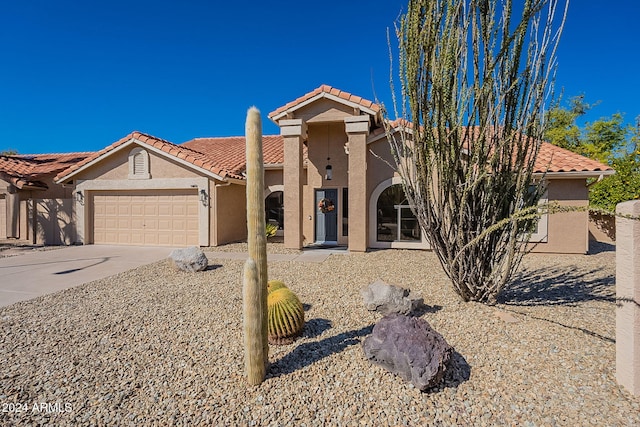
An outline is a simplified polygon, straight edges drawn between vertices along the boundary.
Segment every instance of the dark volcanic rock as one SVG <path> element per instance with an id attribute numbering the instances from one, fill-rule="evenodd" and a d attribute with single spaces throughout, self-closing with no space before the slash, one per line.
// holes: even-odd
<path id="1" fill-rule="evenodd" d="M 406 380 L 412 382 L 419 390 L 424 391 L 436 385 L 442 380 L 447 366 L 451 358 L 452 349 L 441 335 L 433 329 L 424 319 L 397 314 L 393 314 L 383 318 L 375 325 L 371 336 L 367 337 L 362 344 L 365 355 L 370 361 L 379 365 Z"/>

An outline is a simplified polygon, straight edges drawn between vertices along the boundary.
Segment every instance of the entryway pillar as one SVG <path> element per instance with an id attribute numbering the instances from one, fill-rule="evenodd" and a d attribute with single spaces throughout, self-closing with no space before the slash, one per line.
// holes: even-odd
<path id="1" fill-rule="evenodd" d="M 307 136 L 307 127 L 305 122 L 301 119 L 286 119 L 280 121 L 279 124 L 284 141 L 284 192 L 283 196 L 284 208 L 284 244 L 286 248 L 295 249 L 301 249 L 303 246 L 303 191 L 302 187 L 303 179 L 303 143 Z"/>
<path id="2" fill-rule="evenodd" d="M 367 211 L 368 202 L 367 197 L 367 137 L 369 133 L 370 123 L 370 115 L 361 115 L 344 118 L 345 129 L 348 136 L 349 152 L 349 199 L 348 203 L 349 209 L 349 251 L 354 252 L 365 252 L 368 246 L 367 237 L 368 224 Z"/>

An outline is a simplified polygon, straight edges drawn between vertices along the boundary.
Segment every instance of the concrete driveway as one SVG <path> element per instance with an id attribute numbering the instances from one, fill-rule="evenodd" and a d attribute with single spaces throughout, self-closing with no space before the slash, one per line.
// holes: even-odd
<path id="1" fill-rule="evenodd" d="M 16 256 L 0 258 L 0 307 L 26 300 L 42 295 L 52 293 L 106 277 L 166 258 L 173 248 L 161 247 L 115 246 L 105 245 L 87 245 L 85 246 L 74 246 L 51 250 L 31 252 Z"/>

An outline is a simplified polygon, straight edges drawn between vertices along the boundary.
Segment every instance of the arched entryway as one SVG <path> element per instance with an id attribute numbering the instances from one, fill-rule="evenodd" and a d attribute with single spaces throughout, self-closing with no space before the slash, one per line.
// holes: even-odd
<path id="1" fill-rule="evenodd" d="M 377 186 L 372 193 L 369 203 L 369 246 L 376 248 L 415 248 L 428 249 L 429 245 L 426 241 L 417 219 L 413 213 L 405 195 L 400 177 L 395 177 L 384 181 Z"/>
<path id="2" fill-rule="evenodd" d="M 276 235 L 279 236 L 284 236 L 284 194 L 283 189 L 274 189 L 265 197 L 265 219 L 267 224 L 275 224 L 278 228 Z"/>

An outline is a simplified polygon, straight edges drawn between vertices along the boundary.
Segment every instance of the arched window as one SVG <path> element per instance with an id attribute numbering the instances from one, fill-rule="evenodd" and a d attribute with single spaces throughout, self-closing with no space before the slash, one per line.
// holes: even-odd
<path id="1" fill-rule="evenodd" d="M 388 187 L 382 192 L 378 198 L 376 206 L 377 214 L 377 241 L 383 242 L 406 241 L 421 241 L 421 230 L 418 221 L 411 210 L 406 198 L 401 184 L 395 184 Z"/>
<path id="2" fill-rule="evenodd" d="M 271 223 L 278 226 L 278 230 L 284 230 L 284 218 L 283 195 L 283 191 L 275 191 L 268 195 L 265 200 L 265 218 L 267 223 Z"/>
<path id="3" fill-rule="evenodd" d="M 150 179 L 149 166 L 149 156 L 147 151 L 142 148 L 138 147 L 131 150 L 128 157 L 129 165 L 129 179 Z"/>

